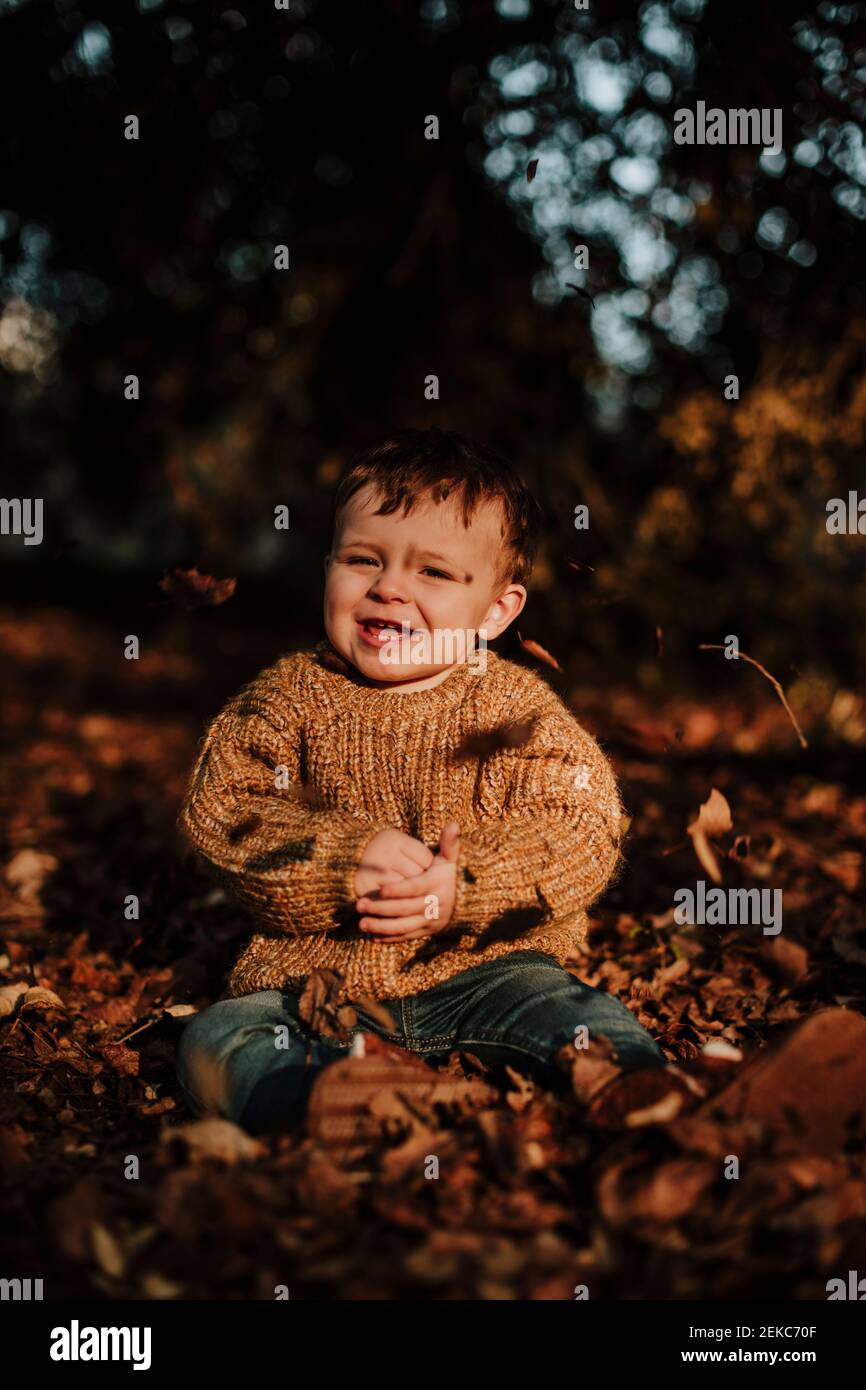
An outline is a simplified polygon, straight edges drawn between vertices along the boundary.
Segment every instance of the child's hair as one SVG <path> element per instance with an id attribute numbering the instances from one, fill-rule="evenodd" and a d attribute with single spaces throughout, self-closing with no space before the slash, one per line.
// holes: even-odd
<path id="1" fill-rule="evenodd" d="M 443 431 L 434 426 L 426 429 L 411 428 L 400 430 L 348 460 L 339 478 L 331 509 L 331 531 L 332 537 L 342 508 L 359 489 L 369 483 L 383 496 L 375 514 L 391 514 L 402 505 L 405 516 L 412 511 L 420 496 L 430 495 L 437 504 L 453 491 L 462 504 L 463 525 L 467 525 L 480 502 L 499 502 L 503 515 L 504 560 L 496 566 L 498 583 L 525 583 L 530 577 L 539 542 L 543 516 L 539 505 L 510 464 L 500 453 L 453 431 Z"/>

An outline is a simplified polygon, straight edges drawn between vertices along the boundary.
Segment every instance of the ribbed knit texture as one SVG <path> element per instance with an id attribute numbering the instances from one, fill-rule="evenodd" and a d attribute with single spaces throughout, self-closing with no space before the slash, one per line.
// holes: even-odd
<path id="1" fill-rule="evenodd" d="M 565 963 L 587 935 L 586 907 L 599 895 L 617 865 L 623 813 L 612 768 L 600 748 L 541 676 L 487 649 L 487 670 L 459 664 L 437 688 L 403 694 L 371 687 L 323 641 L 311 651 L 285 656 L 255 678 L 226 705 L 205 734 L 180 816 L 180 826 L 256 917 L 259 928 L 233 966 L 228 989 L 235 996 L 269 988 L 300 988 L 310 971 L 326 967 L 343 977 L 335 1000 L 396 998 L 425 990 L 461 971 L 516 950 L 538 949 Z M 441 829 L 453 819 L 461 829 L 455 910 L 448 925 L 432 936 L 399 943 L 370 939 L 356 925 L 354 874 L 364 848 L 379 829 L 400 828 L 436 852 Z M 515 746 L 478 734 L 535 720 L 529 740 Z M 477 736 L 472 756 L 454 756 L 466 736 Z"/>

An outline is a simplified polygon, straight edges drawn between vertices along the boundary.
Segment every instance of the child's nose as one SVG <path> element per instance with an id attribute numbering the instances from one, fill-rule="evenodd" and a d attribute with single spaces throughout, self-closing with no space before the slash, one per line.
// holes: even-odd
<path id="1" fill-rule="evenodd" d="M 397 600 L 402 601 L 405 597 L 405 582 L 396 574 L 383 573 L 379 575 L 369 591 L 372 596 L 376 596 L 387 602 Z"/>

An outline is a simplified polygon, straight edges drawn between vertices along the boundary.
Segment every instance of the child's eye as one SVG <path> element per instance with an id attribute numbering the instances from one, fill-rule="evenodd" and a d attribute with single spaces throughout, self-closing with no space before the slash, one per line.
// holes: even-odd
<path id="1" fill-rule="evenodd" d="M 372 557 L 359 555 L 351 555 L 346 557 L 346 563 L 350 565 L 361 564 L 374 564 L 378 563 Z M 425 566 L 421 573 L 429 573 L 438 578 L 449 580 L 451 576 L 432 566 Z"/>

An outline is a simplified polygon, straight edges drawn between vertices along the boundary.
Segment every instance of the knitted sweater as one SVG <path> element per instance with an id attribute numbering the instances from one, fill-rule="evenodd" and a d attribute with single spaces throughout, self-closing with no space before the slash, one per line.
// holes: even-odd
<path id="1" fill-rule="evenodd" d="M 516 950 L 541 950 L 563 964 L 587 936 L 586 907 L 601 893 L 618 862 L 623 813 L 613 772 L 603 752 L 539 674 L 486 650 L 487 670 L 461 663 L 436 687 L 405 694 L 367 686 L 324 640 L 311 651 L 284 656 L 244 687 L 219 713 L 204 737 L 180 815 L 181 828 L 257 919 L 258 929 L 233 965 L 228 992 L 235 996 L 270 988 L 298 989 L 312 970 L 331 969 L 341 976 L 333 1001 L 399 998 L 431 987 L 458 973 Z M 356 924 L 354 874 L 365 846 L 379 830 L 395 826 L 437 851 L 440 830 L 453 819 L 461 828 L 455 905 L 451 920 L 433 936 L 391 943 L 364 935 Z"/>

